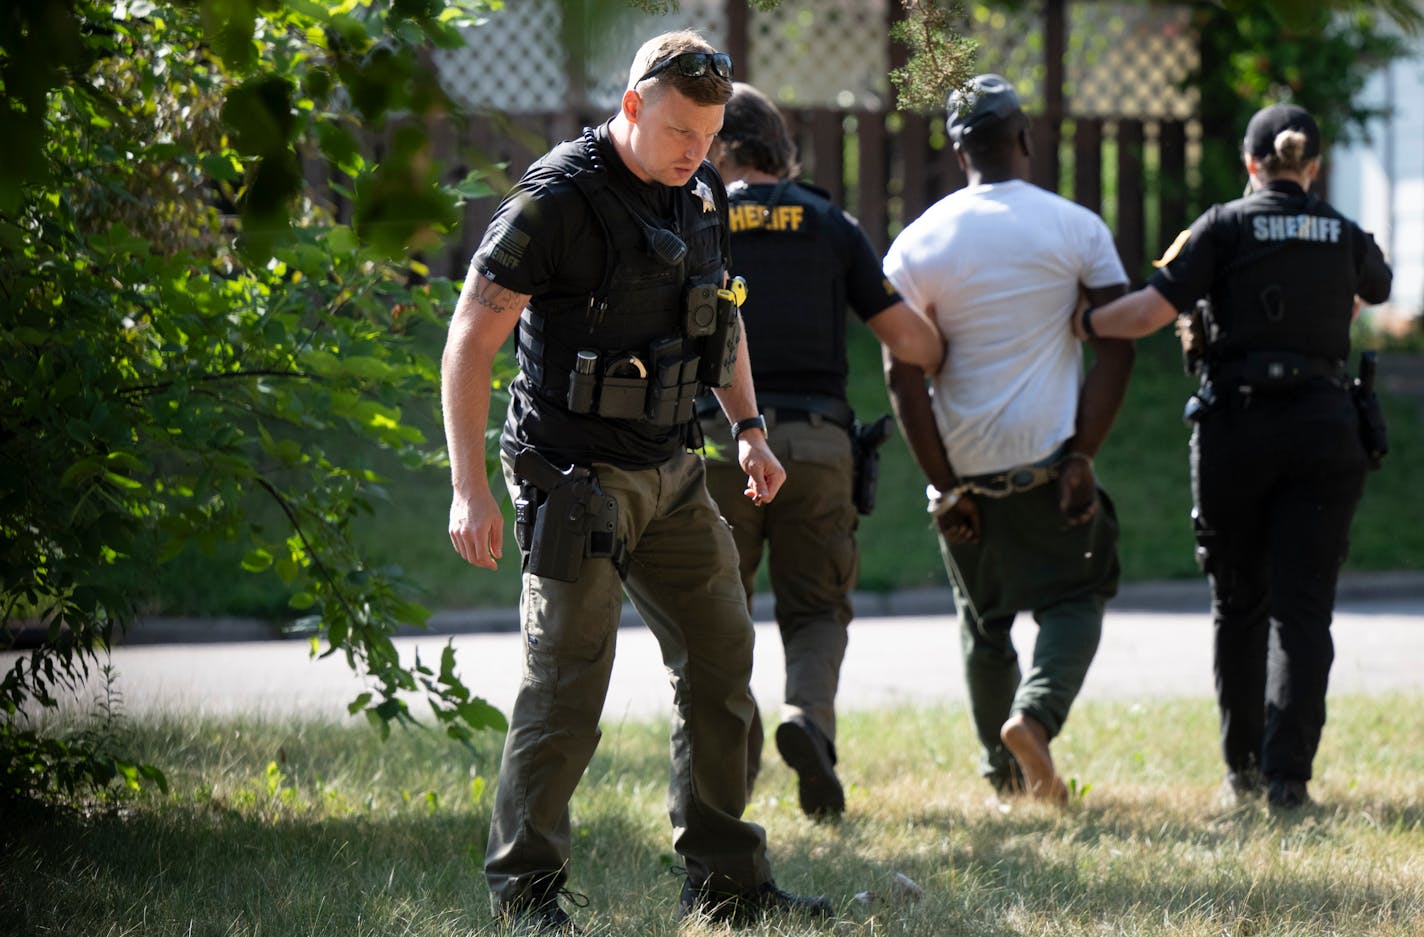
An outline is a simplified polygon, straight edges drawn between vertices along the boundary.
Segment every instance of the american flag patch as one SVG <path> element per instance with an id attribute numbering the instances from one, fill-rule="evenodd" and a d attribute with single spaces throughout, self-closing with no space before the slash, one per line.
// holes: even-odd
<path id="1" fill-rule="evenodd" d="M 530 242 L 530 235 L 516 228 L 506 220 L 502 219 L 496 222 L 487 235 L 490 245 L 488 256 L 491 261 L 507 269 L 516 269 L 520 264 Z"/>

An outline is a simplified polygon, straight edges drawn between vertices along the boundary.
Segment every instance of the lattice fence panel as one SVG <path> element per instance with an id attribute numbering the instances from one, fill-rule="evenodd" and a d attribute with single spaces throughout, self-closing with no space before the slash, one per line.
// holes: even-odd
<path id="1" fill-rule="evenodd" d="M 883 110 L 892 106 L 888 86 L 888 3 L 900 0 L 809 0 L 795 3 L 788 0 L 772 11 L 752 11 L 748 18 L 749 80 L 784 106 Z"/>
<path id="2" fill-rule="evenodd" d="M 570 7 L 555 0 L 514 0 L 467 33 L 469 43 L 463 48 L 437 52 L 436 62 L 448 93 L 474 109 L 495 108 L 511 114 L 540 113 L 589 108 L 613 111 L 626 85 L 629 64 L 641 43 L 653 35 L 674 29 L 697 28 L 714 45 L 722 48 L 726 38 L 725 0 L 688 0 L 672 13 L 653 17 L 630 8 L 605 7 L 597 17 L 565 24 Z M 569 81 L 574 61 L 581 56 L 586 62 L 581 82 Z M 575 57 L 565 49 L 564 35 L 577 45 Z"/>
<path id="3" fill-rule="evenodd" d="M 496 109 L 511 113 L 553 112 L 563 110 L 568 105 L 568 57 L 560 41 L 560 7 L 556 0 L 520 0 L 490 14 L 480 25 L 466 32 L 467 45 L 458 49 L 437 51 L 434 58 L 447 93 L 474 109 Z"/>
<path id="4" fill-rule="evenodd" d="M 1044 107 L 1044 84 L 1046 77 L 1045 49 L 1042 19 L 1036 8 L 1011 11 L 980 3 L 967 6 L 968 20 L 964 27 L 966 34 L 979 42 L 975 63 L 976 73 L 999 73 L 1013 84 L 1028 111 L 1041 112 Z"/>
<path id="5" fill-rule="evenodd" d="M 715 48 L 722 49 L 726 46 L 727 25 L 724 0 L 682 0 L 677 11 L 659 16 L 632 14 L 605 34 L 589 44 L 589 67 L 587 79 L 589 90 L 589 103 L 595 107 L 610 112 L 617 108 L 627 84 L 631 61 L 641 44 L 653 36 L 663 32 L 687 28 L 696 29 Z"/>
<path id="6" fill-rule="evenodd" d="M 696 27 L 719 49 L 728 41 L 726 0 L 687 0 L 674 12 L 659 17 L 607 6 L 590 21 L 564 24 L 565 11 L 577 6 L 553 0 L 514 0 L 471 32 L 468 47 L 438 53 L 437 61 L 448 89 L 467 105 L 519 114 L 581 109 L 613 110 L 626 82 L 626 68 L 640 42 L 661 30 Z M 1187 7 L 1087 0 L 1068 4 L 1065 104 L 1069 116 L 1183 120 L 1197 111 L 1197 93 L 1180 85 L 1199 62 Z M 748 18 L 749 63 L 739 63 L 739 77 L 747 77 L 785 106 L 888 110 L 895 106 L 888 79 L 888 5 L 900 0 L 788 0 L 772 11 L 751 11 Z M 1036 6 L 1013 11 L 988 3 L 967 3 L 965 31 L 980 42 L 976 70 L 999 72 L 1012 80 L 1032 112 L 1043 110 L 1046 69 L 1042 20 Z M 568 73 L 577 57 L 586 61 L 581 82 L 570 82 Z M 579 55 L 571 59 L 560 37 L 568 35 L 579 45 Z"/>
<path id="7" fill-rule="evenodd" d="M 1185 89 L 1181 83 L 1199 65 L 1199 51 L 1190 24 L 1190 10 L 1184 7 L 1134 3 L 1096 3 L 1070 3 L 1066 62 L 1065 105 L 1070 115 L 1151 119 L 1186 119 L 1196 114 L 1200 98 L 1196 89 Z"/>

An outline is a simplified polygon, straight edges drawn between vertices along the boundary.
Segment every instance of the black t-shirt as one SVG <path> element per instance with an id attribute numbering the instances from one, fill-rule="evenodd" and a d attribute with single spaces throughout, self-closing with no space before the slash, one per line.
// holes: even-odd
<path id="1" fill-rule="evenodd" d="M 786 182 L 778 184 L 733 184 L 728 191 L 733 265 L 731 272 L 746 278 L 749 294 L 742 309 L 755 385 L 759 393 L 815 394 L 844 399 L 847 391 L 846 305 L 864 322 L 901 300 L 884 276 L 878 257 L 856 219 L 833 204 L 824 192 L 804 183 Z"/>
<path id="2" fill-rule="evenodd" d="M 1223 333 L 1213 351 L 1226 358 L 1248 351 L 1288 351 L 1335 358 L 1348 356 L 1348 332 L 1356 294 L 1370 304 L 1387 300 L 1393 276 L 1372 236 L 1319 198 L 1309 195 L 1295 182 L 1274 181 L 1255 193 L 1231 202 L 1213 206 L 1194 222 L 1149 282 L 1179 310 L 1189 309 L 1198 298 L 1209 297 Z"/>
<path id="3" fill-rule="evenodd" d="M 471 262 L 476 274 L 512 291 L 531 295 L 531 306 L 565 304 L 582 317 L 607 274 L 606 232 L 588 199 L 569 176 L 596 167 L 581 138 L 559 144 L 527 170 L 496 211 Z M 680 426 L 658 426 L 645 421 L 613 420 L 573 412 L 537 394 L 523 371 L 510 386 L 511 402 L 500 444 L 509 452 L 531 445 L 555 463 L 587 465 L 597 460 L 629 468 L 644 468 L 661 463 L 683 446 L 685 429 Z M 710 193 L 721 219 L 718 248 L 722 257 L 729 256 L 725 190 L 710 163 L 705 163 L 685 186 L 678 188 L 640 181 L 619 158 L 605 123 L 594 131 L 598 161 L 609 180 L 646 220 L 678 231 L 678 212 L 701 211 L 703 193 Z M 551 315 L 545 327 L 552 330 L 567 325 Z M 520 340 L 528 341 L 526 322 L 519 323 Z"/>

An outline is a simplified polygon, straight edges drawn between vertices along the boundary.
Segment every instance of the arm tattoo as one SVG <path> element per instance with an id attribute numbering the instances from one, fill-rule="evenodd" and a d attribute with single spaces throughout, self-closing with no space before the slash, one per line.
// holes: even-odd
<path id="1" fill-rule="evenodd" d="M 480 279 L 475 285 L 473 291 L 473 298 L 479 304 L 496 313 L 505 313 L 515 306 L 511 299 L 515 294 L 491 281 Z"/>

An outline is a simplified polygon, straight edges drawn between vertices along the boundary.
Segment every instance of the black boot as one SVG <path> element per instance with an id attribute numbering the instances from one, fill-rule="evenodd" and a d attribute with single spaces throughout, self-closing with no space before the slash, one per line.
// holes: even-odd
<path id="1" fill-rule="evenodd" d="M 1268 780 L 1267 787 L 1267 802 L 1271 808 L 1295 809 L 1303 807 L 1312 803 L 1305 781 L 1273 777 Z"/>
<path id="2" fill-rule="evenodd" d="M 496 900 L 492 903 L 496 919 L 510 928 L 512 933 L 532 937 L 578 937 L 583 933 L 561 907 L 557 892 L 543 897 L 527 897 L 506 902 Z M 576 904 L 582 898 L 582 906 L 587 904 L 587 899 L 566 892 Z"/>
<path id="3" fill-rule="evenodd" d="M 798 715 L 792 717 L 778 727 L 775 738 L 778 750 L 787 764 L 797 772 L 800 805 L 803 811 L 812 818 L 827 818 L 842 815 L 845 808 L 844 792 L 834 770 L 835 757 L 830 742 L 810 720 Z"/>
<path id="4" fill-rule="evenodd" d="M 704 890 L 685 880 L 680 896 L 679 917 L 699 916 L 712 923 L 726 923 L 736 926 L 747 926 L 769 915 L 799 915 L 818 918 L 830 917 L 834 910 L 831 901 L 823 896 L 797 896 L 781 890 L 772 882 L 765 883 L 758 888 L 743 892 L 727 892 Z"/>

